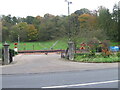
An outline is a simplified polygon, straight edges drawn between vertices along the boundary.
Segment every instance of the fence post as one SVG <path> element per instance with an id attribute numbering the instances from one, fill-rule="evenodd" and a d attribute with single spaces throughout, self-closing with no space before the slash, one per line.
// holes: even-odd
<path id="1" fill-rule="evenodd" d="M 4 46 L 4 51 L 3 56 L 4 54 L 4 59 L 3 64 L 5 65 L 9 64 L 9 44 L 5 43 Z"/>
<path id="2" fill-rule="evenodd" d="M 74 56 L 75 50 L 74 43 L 72 42 L 68 42 L 68 48 L 69 46 L 68 51 L 68 59 L 70 60 L 74 60 Z"/>

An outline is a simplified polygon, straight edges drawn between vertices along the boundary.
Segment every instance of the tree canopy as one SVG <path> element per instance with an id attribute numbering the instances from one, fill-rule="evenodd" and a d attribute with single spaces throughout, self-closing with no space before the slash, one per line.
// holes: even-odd
<path id="1" fill-rule="evenodd" d="M 22 42 L 29 41 L 43 41 L 52 40 L 58 38 L 62 38 L 67 37 L 68 39 L 69 34 L 68 34 L 70 31 L 71 38 L 75 41 L 80 38 L 88 38 L 86 39 L 95 38 L 93 37 L 100 39 L 108 39 L 117 41 L 120 40 L 119 37 L 119 32 L 118 34 L 120 27 L 120 22 L 119 18 L 120 14 L 120 10 L 117 5 L 114 5 L 112 14 L 108 9 L 102 6 L 100 6 L 98 10 L 89 11 L 91 10 L 84 8 L 76 11 L 69 16 L 55 16 L 51 14 L 45 14 L 44 17 L 38 16 L 34 17 L 32 16 L 28 16 L 25 18 L 17 17 L 9 15 L 5 16 L 6 15 L 2 15 L 1 19 L 2 25 L 2 34 L 3 42 L 8 41 L 15 42 L 18 40 L 18 36 L 20 37 L 20 41 Z"/>

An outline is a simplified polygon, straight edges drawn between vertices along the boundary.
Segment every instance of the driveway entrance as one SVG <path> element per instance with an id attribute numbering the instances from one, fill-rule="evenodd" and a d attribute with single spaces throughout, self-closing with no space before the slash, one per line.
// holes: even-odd
<path id="1" fill-rule="evenodd" d="M 39 73 L 56 72 L 70 71 L 77 70 L 86 70 L 99 69 L 110 68 L 114 68 L 118 67 L 118 63 L 85 63 L 70 61 L 62 59 L 61 58 L 60 54 L 58 54 L 52 53 L 47 55 L 43 54 L 21 54 L 14 57 L 14 62 L 12 64 L 8 65 L 6 65 L 2 66 L 2 74 L 24 74 L 35 73 Z"/>

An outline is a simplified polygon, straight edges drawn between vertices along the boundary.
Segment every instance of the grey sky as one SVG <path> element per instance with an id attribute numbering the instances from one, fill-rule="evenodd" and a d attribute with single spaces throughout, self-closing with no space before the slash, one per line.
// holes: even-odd
<path id="1" fill-rule="evenodd" d="M 55 15 L 67 15 L 67 2 L 66 4 L 65 0 L 3 0 L 1 1 L 0 10 L 0 15 L 6 15 L 11 14 L 13 16 L 25 17 L 29 15 L 31 16 L 35 16 L 39 15 L 42 16 L 47 13 L 49 13 Z M 68 0 L 73 2 L 72 3 L 70 6 L 70 13 L 74 13 L 73 12 L 82 8 L 88 8 L 90 10 L 94 10 L 98 9 L 98 6 L 105 6 L 105 7 L 110 9 L 111 12 L 114 5 L 115 4 L 117 4 L 120 0 Z"/>

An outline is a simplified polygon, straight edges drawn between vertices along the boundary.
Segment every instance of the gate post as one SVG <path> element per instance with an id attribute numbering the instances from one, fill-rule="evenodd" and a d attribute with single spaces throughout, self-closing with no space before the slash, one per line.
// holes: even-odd
<path id="1" fill-rule="evenodd" d="M 68 59 L 70 60 L 74 60 L 74 56 L 75 50 L 74 44 L 71 40 L 71 42 L 68 42 L 68 48 L 69 46 L 68 51 Z"/>
<path id="2" fill-rule="evenodd" d="M 5 43 L 4 46 L 4 51 L 3 56 L 4 54 L 4 59 L 3 63 L 4 65 L 8 65 L 9 63 L 9 44 Z"/>

